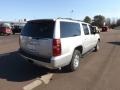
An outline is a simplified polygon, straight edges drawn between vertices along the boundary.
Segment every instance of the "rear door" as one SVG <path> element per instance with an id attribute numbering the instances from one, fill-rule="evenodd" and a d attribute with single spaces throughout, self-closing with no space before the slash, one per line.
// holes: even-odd
<path id="1" fill-rule="evenodd" d="M 73 54 L 72 53 L 73 49 L 77 46 L 80 45 L 81 39 L 80 40 L 81 36 L 80 24 L 76 22 L 71 22 L 61 21 L 60 24 L 60 32 L 61 42 L 62 46 L 61 44 L 62 48 L 62 54 L 65 55 L 69 53 Z"/>
<path id="2" fill-rule="evenodd" d="M 24 28 L 21 33 L 21 48 L 25 50 L 30 53 L 35 54 L 33 55 L 38 55 L 42 57 L 51 57 L 52 55 L 52 46 L 53 36 L 55 24 L 55 21 L 51 20 L 37 20 L 39 21 L 34 21 L 28 22 Z"/>

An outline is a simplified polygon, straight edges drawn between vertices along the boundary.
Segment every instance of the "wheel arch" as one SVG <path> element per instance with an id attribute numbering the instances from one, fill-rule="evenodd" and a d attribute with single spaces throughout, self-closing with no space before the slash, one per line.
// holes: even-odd
<path id="1" fill-rule="evenodd" d="M 83 46 L 81 45 L 79 46 L 78 46 L 73 50 L 79 50 L 82 55 L 83 51 Z"/>

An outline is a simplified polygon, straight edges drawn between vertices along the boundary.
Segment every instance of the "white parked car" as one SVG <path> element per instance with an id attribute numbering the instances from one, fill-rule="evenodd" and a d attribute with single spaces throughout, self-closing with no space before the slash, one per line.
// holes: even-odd
<path id="1" fill-rule="evenodd" d="M 81 56 L 93 49 L 96 51 L 99 49 L 99 44 L 100 38 L 99 34 L 97 34 L 90 24 L 86 23 L 76 20 L 59 18 L 57 19 L 48 19 L 34 20 L 28 21 L 21 33 L 20 38 L 20 48 L 19 52 L 21 56 L 22 56 L 27 60 L 38 65 L 53 69 L 56 68 L 67 67 L 70 71 L 74 71 L 78 69 L 80 64 Z"/>

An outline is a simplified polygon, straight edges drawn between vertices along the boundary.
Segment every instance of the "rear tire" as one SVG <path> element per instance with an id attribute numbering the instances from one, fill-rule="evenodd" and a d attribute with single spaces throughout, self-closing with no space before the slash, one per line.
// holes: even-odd
<path id="1" fill-rule="evenodd" d="M 4 36 L 4 33 L 1 33 L 0 35 L 3 36 Z"/>
<path id="2" fill-rule="evenodd" d="M 80 64 L 81 54 L 79 50 L 75 50 L 72 57 L 70 64 L 67 66 L 66 67 L 67 70 L 72 72 L 77 70 L 79 68 Z"/>
<path id="3" fill-rule="evenodd" d="M 10 34 L 7 34 L 8 37 Z"/>
<path id="4" fill-rule="evenodd" d="M 13 35 L 15 35 L 15 32 L 13 32 Z"/>

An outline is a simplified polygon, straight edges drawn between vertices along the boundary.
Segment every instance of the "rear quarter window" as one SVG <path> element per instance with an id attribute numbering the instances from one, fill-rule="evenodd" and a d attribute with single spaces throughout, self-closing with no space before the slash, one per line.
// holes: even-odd
<path id="1" fill-rule="evenodd" d="M 68 37 L 72 37 L 79 36 L 81 33 L 80 28 L 80 24 L 78 23 L 69 22 L 65 22 L 61 21 L 60 24 L 60 33 L 62 38 Z"/>

